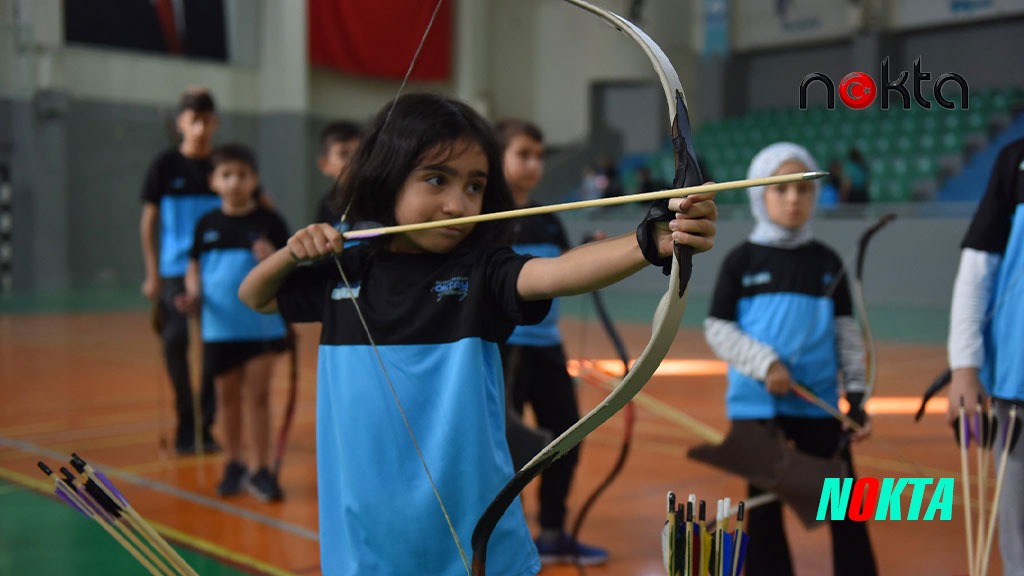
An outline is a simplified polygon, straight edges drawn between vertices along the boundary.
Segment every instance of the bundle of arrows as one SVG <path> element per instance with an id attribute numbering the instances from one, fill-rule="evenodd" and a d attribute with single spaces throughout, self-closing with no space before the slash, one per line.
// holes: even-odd
<path id="1" fill-rule="evenodd" d="M 1003 429 L 1002 442 L 996 443 L 1000 428 L 1000 424 L 995 413 L 989 409 L 980 396 L 974 414 L 968 414 L 961 397 L 958 416 L 953 427 L 959 447 L 961 470 L 961 486 L 964 504 L 965 533 L 969 576 L 987 575 L 992 546 L 992 541 L 999 511 L 998 505 L 1003 486 L 1008 454 L 1013 448 L 1020 433 L 1021 425 L 1016 405 L 1011 406 L 1006 424 Z M 986 498 L 988 494 L 986 483 L 989 479 L 989 466 L 994 446 L 1000 446 L 996 470 L 995 487 L 986 524 Z M 969 452 L 973 445 L 976 457 L 978 490 L 976 526 L 973 525 L 972 502 Z"/>
<path id="2" fill-rule="evenodd" d="M 98 524 L 151 574 L 155 576 L 199 576 L 164 539 L 141 517 L 105 475 L 93 468 L 75 453 L 69 461 L 78 476 L 66 467 L 59 467 L 60 477 L 46 464 L 40 460 L 38 467 L 48 476 L 53 477 L 55 493 L 59 499 Z"/>
<path id="3" fill-rule="evenodd" d="M 668 492 L 667 522 L 662 533 L 663 555 L 668 576 L 738 576 L 742 573 L 749 537 L 744 531 L 744 502 L 737 505 L 735 529 L 730 532 L 729 521 L 731 502 L 729 498 L 717 500 L 717 515 L 709 521 L 706 517 L 706 504 L 704 500 L 697 502 L 696 495 L 690 494 L 685 504 L 676 502 L 675 493 Z"/>

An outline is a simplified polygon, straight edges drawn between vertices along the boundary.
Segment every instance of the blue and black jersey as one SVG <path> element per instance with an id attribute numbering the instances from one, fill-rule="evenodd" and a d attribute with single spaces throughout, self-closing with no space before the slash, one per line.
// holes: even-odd
<path id="1" fill-rule="evenodd" d="M 746 242 L 728 254 L 719 274 L 710 311 L 712 317 L 735 322 L 745 334 L 775 350 L 796 381 L 808 387 L 829 404 L 837 406 L 839 392 L 836 317 L 852 315 L 852 301 L 841 259 L 828 247 L 816 240 L 796 248 L 778 248 Z M 751 419 L 772 418 L 778 415 L 820 418 L 830 417 L 827 412 L 792 394 L 773 396 L 762 383 L 730 367 L 728 376 L 727 409 L 730 419 Z"/>
<path id="2" fill-rule="evenodd" d="M 258 239 L 265 238 L 278 249 L 287 243 L 288 233 L 285 223 L 275 212 L 258 206 L 246 216 L 230 216 L 218 209 L 203 216 L 196 225 L 190 253 L 191 258 L 198 261 L 202 293 L 202 310 L 201 327 L 203 342 L 237 342 L 270 340 L 285 337 L 286 327 L 280 315 L 264 315 L 249 308 L 238 298 L 238 289 L 243 280 L 258 263 L 251 246 Z"/>
<path id="3" fill-rule="evenodd" d="M 465 570 L 381 366 L 358 317 L 353 299 L 365 317 L 382 361 L 462 543 L 469 542 L 477 519 L 514 472 L 505 436 L 505 393 L 498 344 L 508 338 L 516 324 L 537 323 L 548 313 L 550 301 L 524 302 L 518 296 L 516 285 L 520 271 L 528 259 L 505 247 L 488 246 L 445 254 L 407 254 L 387 252 L 362 243 L 347 249 L 340 258 L 350 285 L 344 284 L 333 259 L 295 268 L 277 295 L 278 308 L 288 322 L 323 322 L 318 363 L 317 420 L 317 456 L 322 571 L 327 574 L 463 574 Z M 539 560 L 519 503 L 513 504 L 498 524 L 488 552 L 488 567 L 497 574 L 532 575 L 539 571 Z"/>
<path id="4" fill-rule="evenodd" d="M 142 194 L 142 201 L 159 206 L 160 234 L 159 275 L 164 278 L 184 276 L 192 243 L 194 228 L 201 216 L 220 207 L 220 198 L 208 188 L 208 178 L 213 168 L 208 158 L 188 158 L 175 148 L 158 156 L 151 165 L 145 178 Z"/>
<path id="5" fill-rule="evenodd" d="M 519 254 L 550 258 L 559 256 L 570 247 L 565 231 L 558 217 L 553 214 L 542 214 L 514 220 L 514 227 L 512 248 Z M 539 324 L 517 327 L 506 343 L 512 345 L 543 347 L 561 345 L 562 341 L 558 325 L 558 300 L 555 299 L 548 315 Z"/>
<path id="6" fill-rule="evenodd" d="M 1005 147 L 998 156 L 985 194 L 966 234 L 962 247 L 1002 255 L 986 316 L 990 320 L 984 328 L 985 350 L 985 362 L 980 374 L 989 394 L 1002 399 L 1024 401 L 1024 282 L 1024 182 L 1024 140 L 1018 140 Z"/>

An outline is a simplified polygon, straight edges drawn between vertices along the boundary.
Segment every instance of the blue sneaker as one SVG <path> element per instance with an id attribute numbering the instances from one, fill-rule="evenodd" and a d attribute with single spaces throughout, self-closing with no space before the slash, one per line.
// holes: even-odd
<path id="1" fill-rule="evenodd" d="M 567 564 L 577 564 L 587 566 L 602 564 L 608 560 L 608 551 L 602 548 L 587 545 L 577 541 L 573 541 L 568 534 L 563 533 L 555 540 L 539 537 L 534 540 L 542 564 L 552 564 L 556 563 Z"/>

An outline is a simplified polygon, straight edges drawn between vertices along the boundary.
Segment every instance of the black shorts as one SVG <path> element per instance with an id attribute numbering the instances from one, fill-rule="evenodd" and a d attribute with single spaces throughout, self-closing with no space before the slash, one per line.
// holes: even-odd
<path id="1" fill-rule="evenodd" d="M 287 349 L 287 342 L 285 338 L 270 340 L 248 341 L 204 342 L 204 366 L 210 376 L 216 376 L 222 374 L 240 366 L 251 359 L 264 354 L 281 352 Z"/>

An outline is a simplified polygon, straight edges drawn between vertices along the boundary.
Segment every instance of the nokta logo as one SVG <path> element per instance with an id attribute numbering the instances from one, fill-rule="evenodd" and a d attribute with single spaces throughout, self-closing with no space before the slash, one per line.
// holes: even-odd
<path id="1" fill-rule="evenodd" d="M 855 109 L 864 109 L 878 99 L 882 110 L 889 110 L 889 98 L 892 91 L 900 96 L 903 109 L 911 108 L 911 98 L 906 83 L 909 73 L 904 69 L 894 81 L 890 79 L 889 60 L 887 56 L 881 63 L 880 82 L 884 83 L 880 92 L 878 86 L 872 77 L 863 72 L 851 72 L 842 79 L 839 86 L 840 92 L 839 97 L 848 108 Z M 961 103 L 960 108 L 965 110 L 969 108 L 969 88 L 965 79 L 959 74 L 948 72 L 938 77 L 932 87 L 933 100 L 941 107 L 947 109 L 956 109 L 956 103 L 945 98 L 942 94 L 942 87 L 946 84 L 952 82 L 960 86 Z M 804 77 L 799 86 L 799 109 L 807 110 L 807 92 L 812 83 L 819 82 L 825 87 L 827 99 L 827 108 L 831 110 L 835 109 L 835 85 L 828 76 L 819 72 L 814 72 Z M 922 83 L 931 80 L 931 73 L 922 71 L 921 56 L 913 62 L 913 97 L 919 106 L 930 110 L 932 102 L 924 98 L 921 91 Z"/>
<path id="2" fill-rule="evenodd" d="M 934 520 L 937 512 L 940 520 L 951 520 L 954 486 L 954 478 L 883 478 L 863 477 L 854 482 L 852 478 L 825 478 L 817 512 L 816 520 L 842 520 L 846 518 L 856 521 L 863 521 L 872 517 L 876 520 L 902 520 L 902 492 L 909 486 L 914 486 L 906 510 L 906 520 Z M 929 503 L 922 518 L 921 511 L 926 487 L 935 483 Z"/>

